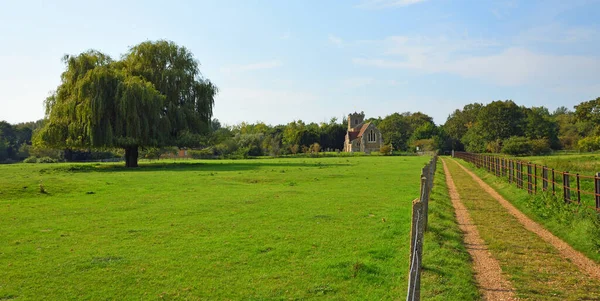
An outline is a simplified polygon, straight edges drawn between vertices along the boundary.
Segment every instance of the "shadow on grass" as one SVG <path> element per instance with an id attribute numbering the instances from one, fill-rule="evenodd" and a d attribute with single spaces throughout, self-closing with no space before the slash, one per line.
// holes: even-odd
<path id="1" fill-rule="evenodd" d="M 319 162 L 315 163 L 297 162 L 258 162 L 254 163 L 242 162 L 210 162 L 212 163 L 201 162 L 186 163 L 177 162 L 171 163 L 140 163 L 139 167 L 133 168 L 126 168 L 123 163 L 81 163 L 45 168 L 40 170 L 40 173 L 73 172 L 74 173 L 99 172 L 143 172 L 166 171 L 224 171 L 242 171 L 255 170 L 261 168 L 324 168 L 334 166 L 351 166 L 347 163 L 330 164 L 326 164 Z"/>

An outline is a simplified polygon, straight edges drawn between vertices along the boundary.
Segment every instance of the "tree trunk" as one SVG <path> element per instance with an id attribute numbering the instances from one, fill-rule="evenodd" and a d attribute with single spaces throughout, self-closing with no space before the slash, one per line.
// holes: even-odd
<path id="1" fill-rule="evenodd" d="M 138 146 L 131 146 L 133 147 L 129 147 L 125 148 L 126 167 L 138 167 Z"/>

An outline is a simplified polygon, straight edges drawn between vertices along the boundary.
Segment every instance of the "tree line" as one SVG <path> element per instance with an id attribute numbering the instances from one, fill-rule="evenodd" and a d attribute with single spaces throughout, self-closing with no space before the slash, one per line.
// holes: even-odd
<path id="1" fill-rule="evenodd" d="M 464 106 L 462 110 L 457 109 L 449 116 L 443 127 L 447 137 L 447 145 L 456 150 L 465 150 L 471 152 L 478 152 L 505 153 L 513 155 L 533 155 L 546 154 L 556 150 L 567 150 L 590 151 L 600 150 L 600 97 L 596 99 L 582 102 L 574 107 L 574 111 L 562 106 L 551 112 L 545 107 L 531 107 L 519 106 L 511 100 L 492 102 L 486 105 L 475 103 Z"/>
<path id="2" fill-rule="evenodd" d="M 520 106 L 510 100 L 492 102 L 488 104 L 472 103 L 454 111 L 443 125 L 436 125 L 431 117 L 421 112 L 393 113 L 383 118 L 370 118 L 365 122 L 372 122 L 380 129 L 385 145 L 393 147 L 394 151 L 411 152 L 417 150 L 430 150 L 505 153 L 513 155 L 546 154 L 554 150 L 567 150 L 590 151 L 600 150 L 600 98 L 575 105 L 573 111 L 563 106 L 551 112 L 546 107 L 530 107 Z M 279 125 L 271 125 L 261 122 L 232 125 L 222 125 L 219 120 L 212 118 L 205 134 L 188 137 L 182 144 L 142 145 L 139 154 L 141 158 L 157 159 L 166 154 L 176 154 L 181 147 L 189 148 L 192 155 L 199 158 L 243 158 L 257 156 L 275 156 L 304 153 L 317 153 L 321 151 L 339 151 L 343 149 L 347 125 L 346 118 L 331 118 L 329 122 L 308 123 L 298 120 Z M 44 120 L 13 125 L 0 121 L 0 162 L 20 161 L 30 156 L 70 161 L 94 160 L 126 156 L 123 150 L 108 145 L 100 148 L 91 146 L 54 148 L 41 143 L 34 143 L 36 134 L 44 129 Z"/>
<path id="3" fill-rule="evenodd" d="M 169 41 L 145 41 L 134 46 L 117 59 L 95 50 L 62 57 L 65 67 L 59 87 L 45 100 L 46 112 L 43 120 L 13 125 L 0 121 L 0 162 L 68 160 L 89 160 L 114 157 L 125 157 L 127 167 L 136 167 L 139 157 L 154 158 L 166 153 L 177 153 L 181 147 L 195 149 L 192 153 L 201 157 L 240 157 L 308 153 L 317 153 L 323 150 L 342 151 L 347 128 L 346 119 L 332 118 L 329 122 L 308 123 L 298 120 L 282 125 L 268 125 L 262 122 L 223 126 L 213 116 L 212 110 L 218 89 L 211 81 L 200 74 L 199 63 L 188 49 Z M 574 112 L 562 106 L 550 114 L 548 108 L 519 106 L 510 100 L 492 102 L 486 105 L 474 103 L 454 111 L 443 125 L 436 125 L 431 117 L 421 112 L 393 113 L 387 116 L 367 119 L 380 129 L 386 149 L 401 151 L 430 150 L 464 150 L 474 152 L 502 152 L 512 154 L 541 154 L 560 149 L 573 149 L 591 151 L 600 149 L 600 98 L 576 104 Z"/>

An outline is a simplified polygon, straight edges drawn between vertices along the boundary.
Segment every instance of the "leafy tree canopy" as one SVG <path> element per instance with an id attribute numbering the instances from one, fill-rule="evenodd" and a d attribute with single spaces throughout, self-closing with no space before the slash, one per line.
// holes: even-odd
<path id="1" fill-rule="evenodd" d="M 187 146 L 199 143 L 201 134 L 208 132 L 211 125 L 212 109 L 217 89 L 210 81 L 202 77 L 199 70 L 198 63 L 187 49 L 168 41 L 147 41 L 133 47 L 119 60 L 115 60 L 100 52 L 92 50 L 73 56 L 68 55 L 63 58 L 66 68 L 61 77 L 61 83 L 54 94 L 46 99 L 46 114 L 47 122 L 36 137 L 36 143 L 54 147 L 76 148 L 81 147 L 115 147 L 124 148 L 126 152 L 126 163 L 128 167 L 137 167 L 138 151 L 139 146 L 158 147 L 172 145 Z"/>

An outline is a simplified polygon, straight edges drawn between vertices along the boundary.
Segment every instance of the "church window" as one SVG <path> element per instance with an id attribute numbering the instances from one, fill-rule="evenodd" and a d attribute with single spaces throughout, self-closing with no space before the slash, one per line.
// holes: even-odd
<path id="1" fill-rule="evenodd" d="M 375 142 L 376 140 L 376 135 L 373 130 L 371 130 L 368 135 L 368 141 L 371 142 Z"/>

